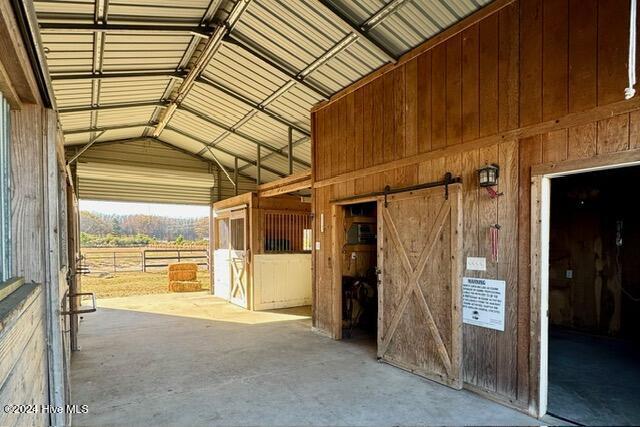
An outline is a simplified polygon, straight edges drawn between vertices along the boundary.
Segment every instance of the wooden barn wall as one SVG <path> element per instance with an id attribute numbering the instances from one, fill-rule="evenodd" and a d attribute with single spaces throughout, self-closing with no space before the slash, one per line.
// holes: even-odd
<path id="1" fill-rule="evenodd" d="M 627 81 L 628 0 L 519 0 L 479 20 L 471 17 L 461 25 L 462 31 L 451 30 L 442 43 L 407 54 L 395 66 L 354 90 L 346 91 L 312 113 L 314 152 L 314 188 L 315 238 L 321 248 L 314 251 L 314 328 L 333 336 L 335 314 L 340 308 L 334 306 L 332 283 L 331 199 L 384 190 L 384 186 L 400 187 L 442 179 L 447 170 L 464 179 L 464 255 L 487 257 L 487 272 L 470 274 L 507 281 L 505 332 L 464 325 L 464 380 L 469 387 L 526 410 L 529 401 L 530 267 L 530 173 L 533 165 L 571 161 L 639 149 L 640 102 L 622 100 Z M 499 199 L 491 199 L 477 184 L 476 169 L 488 163 L 500 164 Z M 500 263 L 491 262 L 488 228 L 494 223 L 500 223 Z"/>

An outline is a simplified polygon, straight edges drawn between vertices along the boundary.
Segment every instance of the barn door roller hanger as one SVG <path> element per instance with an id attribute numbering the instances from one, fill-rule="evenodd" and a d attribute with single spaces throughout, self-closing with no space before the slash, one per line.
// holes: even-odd
<path id="1" fill-rule="evenodd" d="M 372 197 L 384 196 L 384 206 L 387 207 L 388 205 L 387 199 L 388 195 L 393 194 L 443 186 L 444 190 L 445 199 L 448 199 L 449 193 L 449 185 L 458 183 L 462 183 L 462 177 L 456 177 L 454 178 L 451 172 L 446 172 L 442 180 L 405 187 L 391 188 L 389 185 L 385 186 L 384 191 L 380 192 L 374 192 L 356 195 L 338 199 L 334 199 L 329 202 L 334 203 L 338 203 L 353 200 Z"/>

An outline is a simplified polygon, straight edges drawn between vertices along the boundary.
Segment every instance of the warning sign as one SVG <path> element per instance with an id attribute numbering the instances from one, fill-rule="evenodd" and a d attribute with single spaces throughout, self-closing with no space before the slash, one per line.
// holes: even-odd
<path id="1" fill-rule="evenodd" d="M 506 282 L 501 280 L 496 280 L 464 277 L 463 280 L 463 322 L 469 324 L 504 331 L 505 292 Z"/>

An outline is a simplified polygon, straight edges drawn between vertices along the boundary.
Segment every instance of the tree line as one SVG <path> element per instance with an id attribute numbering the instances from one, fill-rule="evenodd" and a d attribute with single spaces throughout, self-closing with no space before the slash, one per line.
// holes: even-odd
<path id="1" fill-rule="evenodd" d="M 174 218 L 159 216 L 138 214 L 134 215 L 126 215 L 104 214 L 86 211 L 80 211 L 80 219 L 81 243 L 85 246 L 142 246 L 159 242 L 174 242 L 179 244 L 194 242 L 203 242 L 209 238 L 209 223 L 207 217 L 195 218 Z"/>

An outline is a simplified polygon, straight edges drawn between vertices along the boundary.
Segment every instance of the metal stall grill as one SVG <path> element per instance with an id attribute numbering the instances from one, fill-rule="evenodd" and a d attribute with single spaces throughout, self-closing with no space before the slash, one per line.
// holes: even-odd
<path id="1" fill-rule="evenodd" d="M 266 211 L 264 214 L 264 253 L 295 253 L 311 251 L 311 214 L 307 212 L 292 212 Z"/>
<path id="2" fill-rule="evenodd" d="M 9 279 L 11 274 L 11 219 L 10 196 L 10 162 L 11 158 L 10 143 L 10 107 L 1 92 L 0 94 L 0 281 L 5 281 Z"/>

